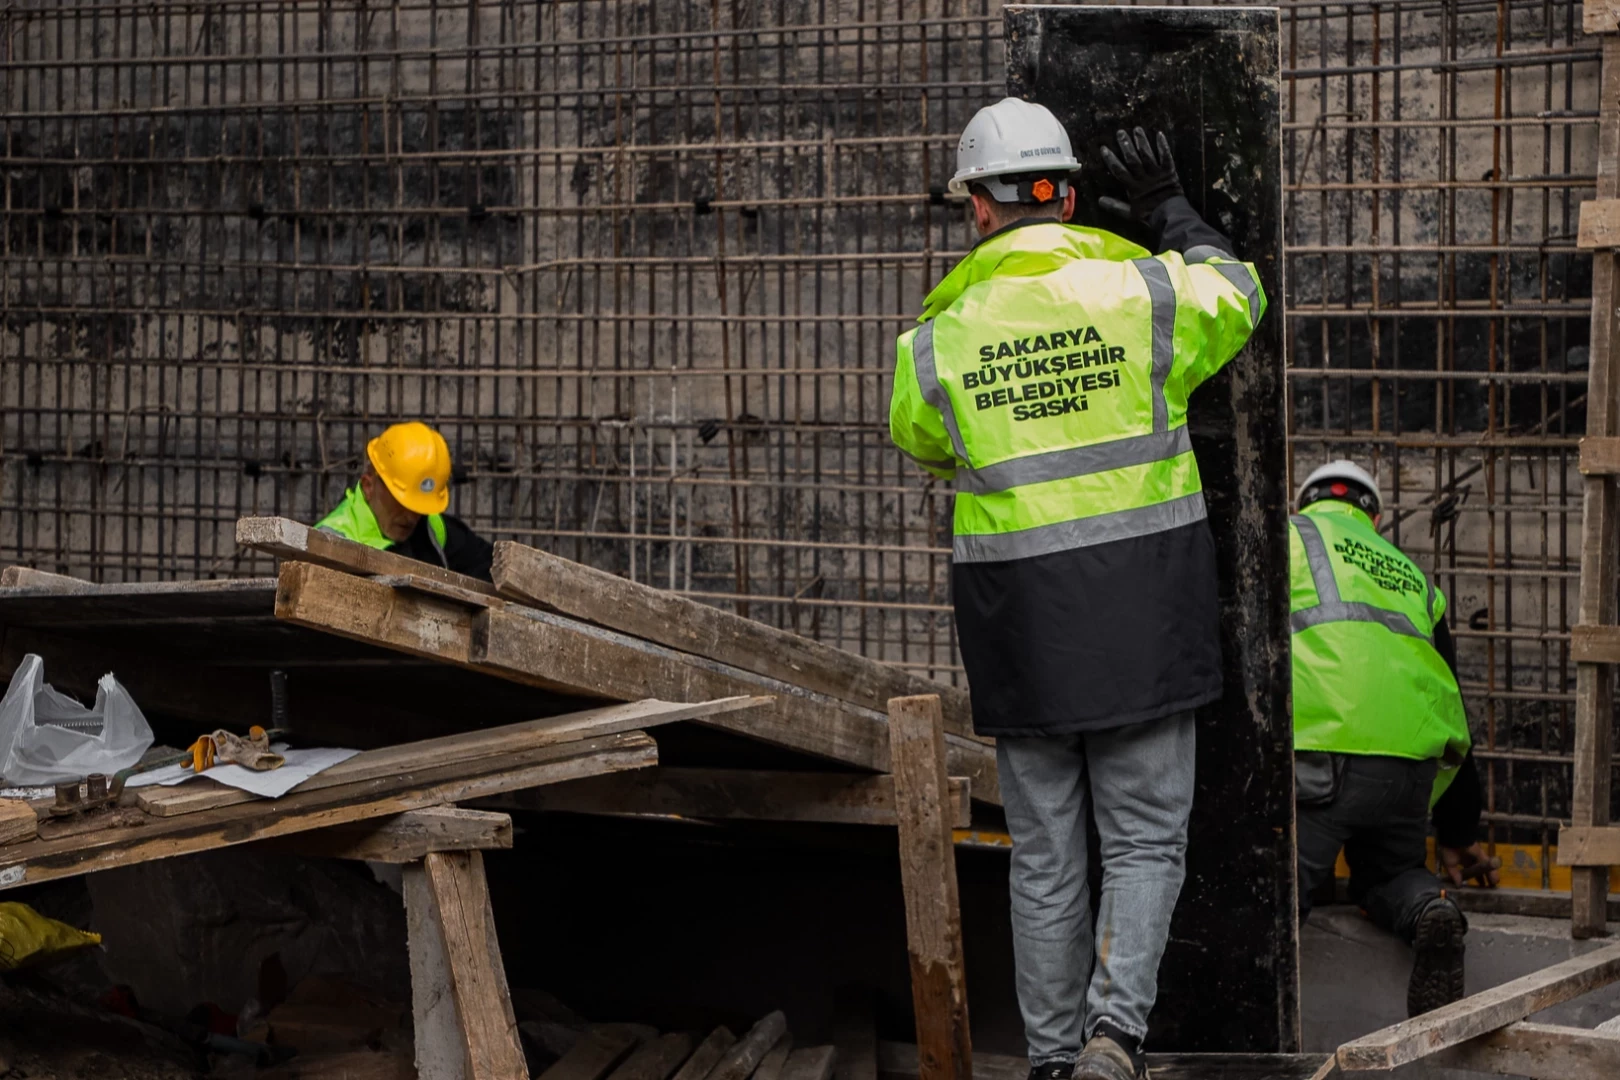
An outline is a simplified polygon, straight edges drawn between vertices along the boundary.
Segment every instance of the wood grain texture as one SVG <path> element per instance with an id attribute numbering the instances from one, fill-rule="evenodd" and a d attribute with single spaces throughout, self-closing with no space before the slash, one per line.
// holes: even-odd
<path id="1" fill-rule="evenodd" d="M 417 862 L 431 852 L 511 848 L 514 832 L 509 814 L 441 806 L 412 811 L 389 818 L 381 818 L 263 841 L 257 847 L 262 850 L 310 857 L 337 858 L 399 864 Z"/>
<path id="2" fill-rule="evenodd" d="M 891 666 L 673 593 L 641 584 L 519 543 L 496 542 L 493 577 L 502 596 L 796 685 L 871 709 L 882 710 L 890 697 L 929 693 L 940 694 L 948 730 L 974 739 L 969 694 Z"/>
<path id="3" fill-rule="evenodd" d="M 636 1046 L 639 1040 L 635 1034 L 622 1028 L 594 1027 L 586 1032 L 573 1047 L 541 1075 L 541 1080 L 603 1080 Z"/>
<path id="4" fill-rule="evenodd" d="M 238 520 L 236 528 L 236 544 L 273 555 L 283 560 L 306 562 L 360 575 L 407 575 L 444 583 L 470 592 L 493 596 L 496 588 L 489 583 L 392 552 L 376 549 L 286 518 L 270 517 L 245 517 Z"/>
<path id="5" fill-rule="evenodd" d="M 471 731 L 365 751 L 310 778 L 293 789 L 294 794 L 419 770 L 479 760 L 535 748 L 697 718 L 708 714 L 767 707 L 769 699 L 741 697 L 685 705 L 651 699 Z M 137 805 L 154 816 L 169 817 L 253 801 L 265 801 L 250 793 L 222 785 L 203 777 L 172 787 L 152 786 L 136 790 Z"/>
<path id="6" fill-rule="evenodd" d="M 96 832 L 55 841 L 39 840 L 0 847 L 0 889 L 312 830 L 439 805 L 490 797 L 514 790 L 657 763 L 656 744 L 644 732 L 631 732 L 526 751 L 486 763 L 476 775 L 465 763 L 286 796 L 277 801 L 241 804 L 174 818 L 150 819 L 144 827 Z"/>
<path id="7" fill-rule="evenodd" d="M 1339 1065 L 1344 1071 L 1387 1070 L 1424 1058 L 1516 1022 L 1536 1012 L 1608 984 L 1620 977 L 1620 944 L 1592 951 L 1345 1044 L 1336 1052 Z"/>
<path id="8" fill-rule="evenodd" d="M 779 1080 L 831 1080 L 834 1072 L 836 1057 L 835 1047 L 828 1045 L 795 1049 L 789 1054 Z"/>
<path id="9" fill-rule="evenodd" d="M 402 869 L 402 887 L 407 919 L 407 941 L 411 983 L 416 1070 L 419 1080 L 465 1080 L 468 1057 L 460 1030 L 443 934 L 424 866 L 419 862 Z"/>
<path id="10" fill-rule="evenodd" d="M 1609 665 L 1577 664 L 1575 717 L 1574 777 L 1571 799 L 1572 825 L 1589 827 L 1609 824 L 1615 670 Z M 1613 626 L 1616 620 L 1616 565 L 1620 558 L 1620 523 L 1613 479 L 1605 476 L 1588 476 L 1584 482 L 1581 539 L 1581 570 L 1577 625 Z M 1620 435 L 1620 408 L 1615 401 L 1620 385 L 1620 336 L 1615 251 L 1598 252 L 1593 259 L 1592 312 L 1586 436 L 1603 438 Z M 1620 36 L 1604 37 L 1600 100 L 1604 103 L 1599 126 L 1597 196 L 1612 203 L 1620 193 L 1620 109 L 1612 104 L 1620 99 Z M 1572 873 L 1572 934 L 1578 938 L 1601 936 L 1606 929 L 1608 872 L 1600 868 L 1577 867 Z"/>
<path id="11" fill-rule="evenodd" d="M 609 1074 L 608 1080 L 667 1080 L 683 1062 L 689 1058 L 693 1050 L 693 1039 L 683 1032 L 660 1035 L 640 1045 L 616 1068 Z"/>
<path id="12" fill-rule="evenodd" d="M 791 1032 L 785 1032 L 761 1060 L 753 1075 L 752 1080 L 781 1080 L 781 1075 L 793 1047 L 793 1037 Z"/>
<path id="13" fill-rule="evenodd" d="M 736 1042 L 736 1036 L 727 1028 L 722 1026 L 713 1030 L 698 1046 L 691 1056 L 671 1080 L 705 1080 L 714 1067 Z"/>
<path id="14" fill-rule="evenodd" d="M 0 799 L 0 846 L 30 840 L 38 834 L 38 821 L 34 808 L 26 801 L 18 799 Z"/>
<path id="15" fill-rule="evenodd" d="M 1620 247 L 1620 199 L 1610 198 L 1601 198 L 1580 203 L 1577 242 L 1578 248 L 1589 251 L 1608 250 Z"/>
<path id="16" fill-rule="evenodd" d="M 929 695 L 894 698 L 888 703 L 895 802 L 919 1063 L 919 1080 L 970 1080 L 973 1071 L 960 911 L 944 749 L 944 732 L 938 697 Z"/>
<path id="17" fill-rule="evenodd" d="M 1613 36 L 1620 28 L 1620 0 L 1586 0 L 1583 4 L 1583 31 L 1590 35 L 1608 34 Z"/>
<path id="18" fill-rule="evenodd" d="M 514 793 L 499 799 L 497 805 L 516 809 L 601 814 L 659 814 L 698 818 L 896 826 L 893 777 L 888 775 L 673 767 L 661 767 Z M 966 828 L 970 826 L 969 783 L 960 777 L 950 779 L 945 811 L 951 827 Z"/>
<path id="19" fill-rule="evenodd" d="M 762 1018 L 741 1038 L 726 1051 L 708 1074 L 706 1080 L 748 1080 L 765 1056 L 788 1033 L 785 1015 L 780 1011 L 773 1011 Z"/>
<path id="20" fill-rule="evenodd" d="M 1620 864 L 1620 826 L 1600 826 L 1594 827 L 1562 826 L 1558 834 L 1555 861 L 1557 865 L 1576 867 L 1599 867 L 1606 868 Z"/>
<path id="21" fill-rule="evenodd" d="M 481 853 L 475 852 L 431 852 L 424 857 L 423 865 L 439 924 L 456 1004 L 457 1018 L 468 1056 L 467 1080 L 528 1080 L 528 1073 L 505 980 L 493 923 Z"/>
<path id="22" fill-rule="evenodd" d="M 1579 470 L 1583 475 L 1598 476 L 1620 474 L 1620 437 L 1610 436 L 1589 436 L 1581 439 L 1579 445 L 1580 454 L 1579 463 Z"/>
<path id="23" fill-rule="evenodd" d="M 1570 659 L 1576 663 L 1620 665 L 1620 627 L 1612 626 L 1576 625 L 1571 628 Z"/>
<path id="24" fill-rule="evenodd" d="M 83 579 L 43 571 L 20 565 L 12 565 L 0 570 L 0 588 L 26 588 L 67 593 L 89 592 L 99 588 L 95 583 Z"/>
<path id="25" fill-rule="evenodd" d="M 382 584 L 307 563 L 282 567 L 275 614 L 287 622 L 565 694 L 612 700 L 634 700 L 651 695 L 673 701 L 702 701 L 739 695 L 776 697 L 776 706 L 742 715 L 718 714 L 700 719 L 702 723 L 787 748 L 878 772 L 889 771 L 886 716 L 769 678 L 560 616 L 511 605 L 474 611 L 437 597 L 394 590 Z M 974 799 L 999 803 L 993 746 L 949 735 L 950 772 L 969 778 Z"/>
<path id="26" fill-rule="evenodd" d="M 1620 1034 L 1540 1023 L 1520 1022 L 1449 1049 L 1430 1059 L 1438 1067 L 1501 1075 L 1527 1077 L 1533 1080 L 1595 1080 L 1620 1076 Z"/>

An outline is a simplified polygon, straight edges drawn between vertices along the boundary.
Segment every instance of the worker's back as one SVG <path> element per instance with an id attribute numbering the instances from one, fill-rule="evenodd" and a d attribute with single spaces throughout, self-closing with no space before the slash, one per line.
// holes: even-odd
<path id="1" fill-rule="evenodd" d="M 1347 503 L 1330 499 L 1312 503 L 1290 520 L 1290 557 L 1295 749 L 1459 762 L 1470 746 L 1467 724 L 1458 682 L 1435 644 L 1436 629 L 1444 619 L 1446 598 L 1408 557 L 1381 536 L 1366 513 Z"/>

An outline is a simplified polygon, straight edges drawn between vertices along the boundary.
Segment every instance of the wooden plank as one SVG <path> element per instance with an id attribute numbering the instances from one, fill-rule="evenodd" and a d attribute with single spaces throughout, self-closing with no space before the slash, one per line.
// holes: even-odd
<path id="1" fill-rule="evenodd" d="M 727 1050 L 707 1076 L 706 1080 L 748 1080 L 765 1056 L 787 1033 L 786 1016 L 780 1011 L 773 1011 L 755 1024 L 746 1034 Z"/>
<path id="2" fill-rule="evenodd" d="M 1578 827 L 1564 825 L 1559 829 L 1555 861 L 1557 865 L 1577 867 L 1608 867 L 1620 865 L 1620 826 Z"/>
<path id="3" fill-rule="evenodd" d="M 638 1042 L 636 1035 L 621 1028 L 595 1027 L 585 1033 L 573 1047 L 541 1075 L 541 1080 L 602 1080 L 631 1052 Z"/>
<path id="4" fill-rule="evenodd" d="M 1462 1043 L 1620 979 L 1620 944 L 1590 952 L 1344 1044 L 1337 1051 L 1339 1066 L 1346 1071 L 1392 1069 Z"/>
<path id="5" fill-rule="evenodd" d="M 530 750 L 481 764 L 475 775 L 465 763 L 289 795 L 274 801 L 260 801 L 170 818 L 145 820 L 147 824 L 131 829 L 106 829 L 57 840 L 39 840 L 0 847 L 0 889 L 213 849 L 429 807 L 490 797 L 515 790 L 657 763 L 656 744 L 644 732 L 631 732 Z"/>
<path id="6" fill-rule="evenodd" d="M 47 572 L 20 565 L 13 565 L 0 570 L 0 588 L 25 588 L 65 593 L 94 592 L 98 587 L 95 583 L 75 577 Z"/>
<path id="7" fill-rule="evenodd" d="M 1576 625 L 1571 628 L 1570 659 L 1577 663 L 1600 664 L 1620 664 L 1620 627 L 1610 626 Z"/>
<path id="8" fill-rule="evenodd" d="M 1431 1059 L 1434 1066 L 1475 1072 L 1527 1077 L 1533 1080 L 1571 1080 L 1620 1076 L 1620 1034 L 1540 1023 L 1520 1022 L 1449 1049 Z"/>
<path id="9" fill-rule="evenodd" d="M 948 731 L 975 739 L 968 693 L 853 653 L 704 604 L 681 595 L 636 582 L 521 544 L 504 541 L 495 543 L 493 578 L 501 594 L 531 605 L 792 684 L 871 709 L 882 710 L 890 697 L 935 693 L 941 696 Z"/>
<path id="10" fill-rule="evenodd" d="M 370 820 L 264 841 L 258 846 L 263 850 L 312 857 L 337 858 L 405 865 L 420 860 L 431 852 L 511 848 L 513 841 L 512 821 L 506 814 L 441 805 L 408 812 L 395 817 Z"/>
<path id="11" fill-rule="evenodd" d="M 1577 245 L 1581 250 L 1607 250 L 1620 247 L 1620 199 L 1610 198 L 1601 198 L 1580 203 Z"/>
<path id="12" fill-rule="evenodd" d="M 527 749 L 691 719 L 715 713 L 766 707 L 769 699 L 738 697 L 687 705 L 649 699 L 390 746 L 361 753 L 299 784 L 292 792 L 312 791 L 412 771 L 493 757 Z M 154 816 L 168 817 L 260 800 L 258 796 L 202 778 L 172 787 L 152 786 L 136 789 L 137 805 Z"/>
<path id="13" fill-rule="evenodd" d="M 774 695 L 776 707 L 742 715 L 714 714 L 699 722 L 780 746 L 877 772 L 888 772 L 887 716 L 776 680 L 563 617 L 513 605 L 474 612 L 435 597 L 393 591 L 372 581 L 308 564 L 284 565 L 276 600 L 276 616 L 288 622 L 566 694 L 628 701 L 652 695 L 672 701 L 708 700 L 739 695 Z M 970 779 L 972 798 L 999 804 L 993 747 L 950 734 L 947 738 L 950 773 Z"/>
<path id="14" fill-rule="evenodd" d="M 1571 824 L 1582 827 L 1609 825 L 1615 669 L 1607 665 L 1577 664 L 1573 785 L 1571 797 Z M 1616 624 L 1616 565 L 1620 560 L 1620 510 L 1613 481 L 1597 475 L 1584 480 L 1581 538 L 1581 573 L 1576 625 L 1607 626 Z M 1620 318 L 1616 254 L 1613 250 L 1594 255 L 1586 434 L 1590 437 L 1620 437 L 1620 413 L 1615 398 L 1620 376 Z M 1602 936 L 1606 928 L 1608 872 L 1600 868 L 1579 867 L 1572 871 L 1572 935 L 1578 938 Z M 1620 109 L 1603 108 L 1599 129 L 1597 196 L 1611 203 L 1620 195 Z M 1611 103 L 1620 99 L 1620 35 L 1604 37 L 1600 100 Z"/>
<path id="15" fill-rule="evenodd" d="M 1589 35 L 1614 34 L 1620 29 L 1620 0 L 1583 0 L 1583 31 Z"/>
<path id="16" fill-rule="evenodd" d="M 1585 437 L 1580 440 L 1579 471 L 1584 475 L 1611 475 L 1620 474 L 1620 437 L 1608 436 L 1604 437 Z"/>
<path id="17" fill-rule="evenodd" d="M 1145 1056 L 1151 1080 L 1326 1080 L 1334 1057 L 1320 1053 L 1192 1053 L 1178 1054 L 1150 1053 Z M 879 1072 L 887 1080 L 910 1080 L 917 1077 L 917 1048 L 910 1044 L 882 1042 L 878 1045 Z M 1030 1068 L 1025 1058 L 976 1051 L 974 1057 L 975 1074 L 982 1080 L 1026 1080 Z"/>
<path id="18" fill-rule="evenodd" d="M 689 1035 L 682 1033 L 671 1033 L 656 1037 L 642 1044 L 608 1076 L 608 1080 L 666 1080 L 693 1052 L 693 1040 Z"/>
<path id="19" fill-rule="evenodd" d="M 462 1041 L 443 936 L 423 864 L 417 863 L 403 867 L 402 886 L 407 918 L 407 939 L 411 981 L 416 1068 L 419 1080 L 465 1080 L 467 1059 L 466 1048 Z"/>
<path id="20" fill-rule="evenodd" d="M 18 799 L 0 799 L 0 845 L 26 841 L 34 838 L 37 834 L 38 820 L 33 806 L 26 801 Z"/>
<path id="21" fill-rule="evenodd" d="M 244 517 L 237 521 L 236 540 L 238 545 L 273 555 L 282 560 L 310 563 L 353 574 L 414 576 L 453 586 L 470 592 L 493 596 L 496 590 L 492 584 L 392 552 L 376 549 L 286 518 L 270 517 Z"/>
<path id="22" fill-rule="evenodd" d="M 869 986 L 856 984 L 841 986 L 835 990 L 833 1024 L 835 1053 L 834 1075 L 837 1080 L 877 1080 L 878 1070 L 873 993 Z"/>
<path id="23" fill-rule="evenodd" d="M 728 1028 L 721 1026 L 712 1031 L 699 1045 L 692 1055 L 674 1076 L 672 1080 L 705 1080 L 709 1073 L 735 1043 L 737 1038 Z"/>
<path id="24" fill-rule="evenodd" d="M 789 1054 L 782 1071 L 780 1080 L 832 1080 L 836 1059 L 836 1050 L 832 1045 L 795 1049 Z"/>
<path id="25" fill-rule="evenodd" d="M 423 863 L 445 950 L 460 1029 L 468 1052 L 467 1080 L 528 1080 L 528 1072 L 507 990 L 493 924 L 481 852 L 456 851 L 427 853 Z"/>
<path id="26" fill-rule="evenodd" d="M 785 1032 L 761 1060 L 753 1075 L 752 1080 L 780 1080 L 783 1069 L 792 1050 L 793 1040 L 791 1032 Z"/>
<path id="27" fill-rule="evenodd" d="M 516 809 L 599 814 L 656 814 L 700 818 L 896 826 L 893 777 L 888 775 L 701 768 L 662 767 L 504 795 L 496 805 Z M 960 777 L 950 778 L 945 813 L 952 828 L 970 827 L 969 782 Z"/>
<path id="28" fill-rule="evenodd" d="M 972 1058 L 959 901 L 945 762 L 943 723 L 937 696 L 898 697 L 888 702 L 895 803 L 898 816 L 900 859 L 919 1062 L 919 1080 L 972 1080 Z"/>

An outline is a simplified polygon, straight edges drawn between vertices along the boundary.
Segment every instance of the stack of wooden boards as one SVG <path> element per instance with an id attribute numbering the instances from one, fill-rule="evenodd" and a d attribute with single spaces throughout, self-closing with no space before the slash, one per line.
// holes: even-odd
<path id="1" fill-rule="evenodd" d="M 999 804 L 993 744 L 973 735 L 967 694 L 896 668 L 515 543 L 497 543 L 492 585 L 277 518 L 246 518 L 238 522 L 238 543 L 282 558 L 274 612 L 284 622 L 577 698 L 629 701 L 647 697 L 686 702 L 738 696 L 774 696 L 775 708 L 707 717 L 703 723 L 777 747 L 861 770 L 889 772 L 886 702 L 893 697 L 939 693 L 944 711 L 949 772 L 964 779 L 973 799 Z"/>

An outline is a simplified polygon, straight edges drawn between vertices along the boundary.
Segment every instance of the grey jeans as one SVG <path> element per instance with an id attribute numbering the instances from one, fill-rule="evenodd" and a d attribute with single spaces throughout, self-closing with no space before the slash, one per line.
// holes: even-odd
<path id="1" fill-rule="evenodd" d="M 1011 862 L 1011 905 L 1017 990 L 1032 1065 L 1074 1060 L 1099 1021 L 1105 1018 L 1124 1032 L 1141 1038 L 1156 997 L 1158 968 L 1167 941 L 1171 916 L 1183 882 L 1188 818 L 1193 798 L 1195 730 L 1191 713 L 1099 732 L 1063 736 L 998 738 L 997 747 L 1000 786 L 1013 847 Z M 1087 813 L 1089 803 L 1101 841 L 1102 893 L 1094 927 L 1088 886 Z"/>

